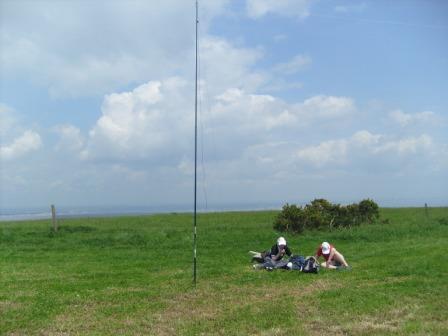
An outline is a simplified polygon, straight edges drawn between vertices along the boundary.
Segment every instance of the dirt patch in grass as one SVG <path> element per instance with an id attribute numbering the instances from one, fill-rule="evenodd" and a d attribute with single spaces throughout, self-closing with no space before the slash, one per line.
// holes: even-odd
<path id="1" fill-rule="evenodd" d="M 324 319 L 317 319 L 306 325 L 307 330 L 309 330 L 311 335 L 322 335 L 326 334 L 337 335 L 355 335 L 378 334 L 385 334 L 383 335 L 400 333 L 405 322 L 414 319 L 417 311 L 419 307 L 413 306 L 408 306 L 401 308 L 395 308 L 384 312 L 380 312 L 375 315 L 369 315 L 348 317 L 350 319 L 347 321 L 347 316 L 342 316 L 339 321 L 337 317 L 332 318 L 330 321 L 324 321 Z"/>
<path id="2" fill-rule="evenodd" d="M 258 334 L 250 334 L 253 336 L 282 336 L 291 335 L 291 332 L 288 330 L 284 330 L 280 328 L 273 328 L 262 332 Z"/>
<path id="3" fill-rule="evenodd" d="M 108 287 L 101 290 L 102 295 L 111 296 L 109 295 L 132 293 L 143 293 L 148 292 L 148 288 L 140 287 Z"/>
<path id="4" fill-rule="evenodd" d="M 18 310 L 23 307 L 23 304 L 17 302 L 11 301 L 0 301 L 0 313 L 3 314 L 5 313 L 9 310 Z"/>
<path id="5" fill-rule="evenodd" d="M 122 307 L 122 304 L 115 304 L 108 302 L 89 302 L 91 303 L 75 304 L 71 305 L 63 312 L 55 317 L 46 328 L 39 330 L 38 335 L 83 335 L 87 334 L 110 335 L 129 335 L 150 334 L 150 328 L 148 318 L 139 314 L 135 315 L 121 312 L 105 315 L 102 311 Z"/>
<path id="6" fill-rule="evenodd" d="M 303 286 L 290 287 L 288 286 L 276 286 L 275 284 L 258 286 L 247 285 L 243 287 L 233 287 L 218 291 L 209 285 L 204 285 L 201 287 L 165 300 L 166 309 L 155 317 L 153 327 L 153 332 L 158 335 L 174 335 L 178 334 L 178 330 L 184 326 L 191 323 L 210 320 L 216 320 L 234 310 L 250 306 L 250 308 L 255 312 L 271 302 L 275 302 L 285 297 L 294 298 L 294 304 L 297 308 L 297 313 L 299 317 L 303 317 L 305 313 L 309 313 L 313 308 L 308 305 L 302 304 L 301 298 L 315 294 L 321 291 L 342 287 L 342 284 L 334 284 L 330 287 L 330 280 L 317 279 L 310 284 Z M 275 329 L 271 331 L 270 335 L 283 335 L 283 331 Z"/>
<path id="7" fill-rule="evenodd" d="M 96 311 L 102 308 L 101 306 L 95 303 L 85 303 L 83 304 L 76 304 L 69 306 L 67 310 L 56 316 L 49 327 L 40 331 L 40 334 L 44 335 L 65 335 L 82 333 L 83 330 L 97 330 L 99 321 L 95 318 Z"/>
<path id="8" fill-rule="evenodd" d="M 402 283 L 412 279 L 412 276 L 401 276 L 397 277 L 388 277 L 381 279 L 377 279 L 361 282 L 355 287 L 359 288 L 373 287 L 375 286 L 387 284 L 393 284 Z"/>
<path id="9" fill-rule="evenodd" d="M 364 316 L 350 327 L 351 332 L 355 334 L 364 334 L 370 332 L 379 332 L 387 334 L 388 333 L 398 332 L 401 328 L 405 321 L 413 319 L 418 307 L 404 307 L 402 308 L 395 308 L 391 310 L 378 314 L 374 316 Z"/>

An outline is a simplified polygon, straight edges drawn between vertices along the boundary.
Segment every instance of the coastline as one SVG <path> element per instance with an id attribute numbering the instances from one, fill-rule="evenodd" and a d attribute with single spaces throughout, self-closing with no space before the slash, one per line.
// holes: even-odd
<path id="1" fill-rule="evenodd" d="M 56 207 L 57 218 L 62 219 L 68 218 L 107 217 L 136 216 L 175 213 L 193 213 L 193 205 L 184 205 L 146 206 L 75 206 L 77 207 L 64 206 Z M 281 210 L 285 203 L 263 202 L 257 203 L 233 203 L 212 204 L 198 207 L 198 213 L 224 212 L 243 211 L 274 211 Z M 51 212 L 50 207 L 32 207 L 28 208 L 10 208 L 0 209 L 0 223 L 5 222 L 13 222 L 43 220 L 51 219 Z M 425 204 L 420 204 L 420 202 L 384 202 L 382 205 L 380 201 L 380 208 L 424 208 Z M 448 206 L 445 202 L 436 202 L 428 205 L 428 208 L 443 208 Z M 297 204 L 303 206 L 307 202 L 290 202 L 290 204 Z M 348 204 L 351 202 L 342 202 L 339 204 Z"/>
<path id="2" fill-rule="evenodd" d="M 170 206 L 139 207 L 125 206 L 103 207 L 64 207 L 56 208 L 57 218 L 62 219 L 70 218 L 105 217 L 137 216 L 173 213 L 189 213 L 193 211 L 192 205 L 168 205 Z M 51 219 L 51 211 L 49 206 L 48 209 L 41 207 L 22 209 L 0 209 L 0 222 L 13 222 L 42 220 Z M 282 205 L 267 203 L 260 203 L 256 204 L 227 204 L 210 206 L 206 208 L 198 208 L 198 213 L 221 212 L 244 211 L 257 211 L 280 210 Z"/>

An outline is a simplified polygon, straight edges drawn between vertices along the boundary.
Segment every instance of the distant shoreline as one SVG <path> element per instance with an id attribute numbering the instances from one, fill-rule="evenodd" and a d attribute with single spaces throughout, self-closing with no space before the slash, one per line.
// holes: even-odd
<path id="1" fill-rule="evenodd" d="M 57 219 L 63 219 L 90 218 L 105 218 L 131 216 L 144 216 L 175 213 L 184 214 L 193 213 L 192 206 L 166 206 L 164 207 L 97 207 L 88 207 L 82 208 L 75 207 L 71 208 L 67 207 L 62 207 L 57 210 Z M 33 208 L 29 209 L 0 209 L 0 222 L 9 222 L 32 221 L 51 219 L 51 212 L 49 208 L 46 212 L 44 208 Z M 250 211 L 280 211 L 283 205 L 271 204 L 261 204 L 252 204 L 224 205 L 198 209 L 198 213 L 202 213 Z M 380 208 L 424 208 L 424 205 L 400 205 L 398 206 L 380 206 Z M 429 208 L 441 208 L 448 207 L 448 205 L 438 205 L 428 205 Z"/>
<path id="2" fill-rule="evenodd" d="M 107 207 L 89 208 L 74 208 L 62 207 L 56 210 L 57 214 L 57 218 L 63 219 L 86 218 L 91 217 L 98 218 L 103 217 L 140 216 L 175 213 L 193 213 L 193 206 L 167 206 L 163 207 L 146 208 L 142 207 L 117 207 L 111 208 Z M 42 208 L 35 208 L 33 209 L 10 209 L 0 211 L 0 222 L 27 221 L 42 220 L 51 219 L 51 212 L 49 208 L 47 212 Z M 241 205 L 226 205 L 197 209 L 198 213 L 222 212 L 241 211 L 259 211 L 280 210 L 282 206 L 271 204 L 246 204 Z"/>

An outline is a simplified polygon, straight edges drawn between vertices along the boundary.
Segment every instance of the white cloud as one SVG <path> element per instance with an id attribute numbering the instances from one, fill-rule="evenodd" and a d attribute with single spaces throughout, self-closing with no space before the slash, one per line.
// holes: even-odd
<path id="1" fill-rule="evenodd" d="M 329 140 L 331 141 L 326 141 L 316 146 L 312 146 L 302 149 L 297 152 L 297 157 L 302 160 L 312 163 L 315 167 L 321 167 L 325 166 L 329 163 L 341 163 L 345 161 L 347 153 L 349 142 L 346 140 Z"/>
<path id="2" fill-rule="evenodd" d="M 13 1 L 2 4 L 0 42 L 2 49 L 0 60 L 2 76 L 15 78 L 20 77 L 48 88 L 52 95 L 58 97 L 73 97 L 102 94 L 116 90 L 132 83 L 146 81 L 151 78 L 161 78 L 175 74 L 191 74 L 193 67 L 186 67 L 194 63 L 194 22 L 195 10 L 194 3 L 181 0 L 169 0 L 161 2 L 141 1 L 106 1 L 100 0 L 92 2 L 35 0 L 30 2 Z M 224 12 L 228 0 L 217 0 L 201 3 L 201 24 L 205 29 L 212 18 Z"/>
<path id="3" fill-rule="evenodd" d="M 337 118 L 349 115 L 356 111 L 355 104 L 352 98 L 347 97 L 327 96 L 323 95 L 319 95 L 306 99 L 300 107 L 307 116 L 313 118 Z"/>
<path id="4" fill-rule="evenodd" d="M 241 90 L 237 89 L 229 89 L 222 94 L 216 97 L 216 104 L 212 107 L 209 122 L 211 133 L 223 134 L 224 131 L 228 136 L 234 139 L 241 144 L 256 143 L 266 136 L 267 133 L 274 128 L 283 127 L 291 123 L 296 124 L 296 116 L 288 110 L 288 105 L 282 101 L 270 95 L 262 95 L 248 94 Z"/>
<path id="5" fill-rule="evenodd" d="M 12 108 L 4 104 L 0 104 L 0 160 L 8 161 L 17 159 L 27 154 L 40 148 L 43 143 L 39 134 L 33 130 L 29 130 L 26 126 L 22 125 L 22 121 L 19 114 Z"/>
<path id="6" fill-rule="evenodd" d="M 356 110 L 354 102 L 351 98 L 320 95 L 306 99 L 304 102 L 292 104 L 287 103 L 276 97 L 269 95 L 264 95 L 248 94 L 242 90 L 236 89 L 229 89 L 222 94 L 216 97 L 216 104 L 212 106 L 209 124 L 211 128 L 210 132 L 220 134 L 222 129 L 231 130 L 233 139 L 237 133 L 252 143 L 260 141 L 260 137 L 265 138 L 270 136 L 270 132 L 278 131 L 282 133 L 296 130 L 317 123 L 323 123 L 345 118 Z"/>
<path id="7" fill-rule="evenodd" d="M 428 123 L 432 123 L 436 121 L 436 113 L 429 111 L 425 111 L 417 113 L 412 114 L 408 113 L 404 113 L 403 111 L 399 110 L 394 110 L 389 113 L 389 118 L 400 125 L 400 126 L 405 127 L 413 124 Z"/>
<path id="8" fill-rule="evenodd" d="M 248 16 L 252 18 L 259 18 L 264 16 L 268 14 L 275 14 L 284 16 L 295 17 L 302 19 L 308 17 L 310 13 L 310 8 L 313 1 L 311 0 L 248 0 L 246 5 Z"/>
<path id="9" fill-rule="evenodd" d="M 155 161 L 159 166 L 167 165 L 176 166 L 186 173 L 185 155 L 191 148 L 194 105 L 192 94 L 194 90 L 193 84 L 177 76 L 161 81 L 152 81 L 137 87 L 133 91 L 112 94 L 105 96 L 102 106 L 102 114 L 90 132 L 89 137 L 82 153 L 83 159 L 100 160 L 108 160 Z M 208 137 L 213 146 L 212 160 L 234 159 L 240 157 L 248 147 L 271 141 L 281 141 L 286 134 L 292 136 L 297 129 L 308 125 L 346 118 L 356 109 L 352 98 L 319 95 L 308 99 L 301 103 L 291 104 L 271 95 L 249 94 L 238 88 L 230 88 L 222 92 L 209 101 L 208 109 L 200 114 L 200 125 L 204 136 Z M 77 138 L 79 134 L 72 129 L 70 135 Z M 245 72 L 242 66 L 240 73 Z M 203 82 L 204 87 L 210 85 Z"/>
<path id="10" fill-rule="evenodd" d="M 201 77 L 204 83 L 204 89 L 209 96 L 214 96 L 220 94 L 229 88 L 238 88 L 250 92 L 255 92 L 267 79 L 262 73 L 258 72 L 253 69 L 257 61 L 261 59 L 263 55 L 262 50 L 258 49 L 240 47 L 236 46 L 225 39 L 211 36 L 205 36 L 200 42 L 200 47 Z"/>
<path id="11" fill-rule="evenodd" d="M 21 136 L 13 140 L 12 144 L 6 145 L 2 145 L 0 148 L 0 158 L 6 160 L 12 160 L 20 157 L 32 151 L 36 150 L 40 148 L 42 144 L 41 138 L 39 134 L 33 131 L 28 130 L 24 132 Z"/>
<path id="12" fill-rule="evenodd" d="M 87 148 L 82 153 L 83 158 L 88 159 L 132 159 L 143 160 L 147 158 L 154 158 L 175 155 L 176 150 L 183 147 L 186 129 L 184 125 L 191 124 L 192 116 L 190 112 L 192 104 L 191 92 L 185 92 L 187 82 L 179 78 L 171 78 L 164 81 L 152 81 L 137 87 L 131 92 L 116 93 L 105 96 L 102 107 L 102 114 L 95 126 L 90 132 Z"/>
<path id="13" fill-rule="evenodd" d="M 378 144 L 379 142 L 383 137 L 383 136 L 378 134 L 376 135 L 369 132 L 365 130 L 363 130 L 355 133 L 352 137 L 352 143 L 356 146 L 364 147 L 365 146 L 372 146 Z"/>
<path id="14" fill-rule="evenodd" d="M 306 55 L 297 54 L 299 55 L 294 56 L 290 61 L 283 63 L 278 64 L 273 68 L 274 72 L 279 73 L 285 75 L 293 75 L 309 66 L 312 62 L 312 58 Z"/>
<path id="15" fill-rule="evenodd" d="M 394 166 L 399 166 L 392 161 L 400 162 L 404 159 L 414 157 L 416 163 L 418 163 L 421 157 L 432 156 L 437 150 L 432 138 L 425 134 L 415 137 L 409 137 L 398 139 L 393 139 L 384 135 L 378 134 L 373 134 L 365 130 L 354 133 L 350 138 L 325 141 L 317 145 L 303 148 L 297 151 L 297 158 L 320 168 L 334 164 L 343 164 L 347 166 L 355 167 L 359 164 L 364 166 L 368 163 L 374 166 L 382 162 L 387 161 L 387 165 Z"/>
<path id="16" fill-rule="evenodd" d="M 102 107 L 102 115 L 90 132 L 87 144 L 82 153 L 84 159 L 116 159 L 131 158 L 135 160 L 158 159 L 162 162 L 178 160 L 189 144 L 184 141 L 191 138 L 191 125 L 193 125 L 194 97 L 194 83 L 182 76 L 178 76 L 159 81 L 150 81 L 128 92 L 115 93 L 105 96 Z M 220 114 L 221 105 L 225 105 L 226 113 L 232 113 L 232 116 L 243 120 L 241 130 L 251 125 L 247 121 L 247 114 L 268 104 L 274 99 L 266 96 L 242 94 L 246 91 L 254 92 L 266 79 L 251 68 L 262 55 L 261 50 L 237 47 L 222 38 L 207 36 L 200 40 L 201 74 L 199 103 L 208 107 L 210 111 L 203 119 L 223 130 L 223 124 L 217 125 L 220 120 L 228 120 L 227 115 Z M 244 101 L 250 106 L 250 111 L 232 110 L 231 105 L 239 109 L 238 103 L 229 100 Z M 259 123 L 262 119 L 260 115 L 256 122 Z M 270 125 L 274 122 L 270 120 L 266 123 Z M 237 98 L 238 92 L 241 92 L 241 97 Z M 226 134 L 231 130 L 225 130 Z"/>
<path id="17" fill-rule="evenodd" d="M 425 134 L 418 137 L 412 137 L 401 139 L 394 141 L 387 141 L 372 149 L 374 153 L 391 152 L 394 154 L 403 155 L 410 154 L 414 154 L 418 152 L 430 151 L 432 146 L 433 142 L 431 137 Z"/>
<path id="18" fill-rule="evenodd" d="M 234 127 L 234 134 L 243 129 L 243 133 L 252 138 L 256 137 L 257 139 L 267 131 L 278 129 L 282 130 L 294 129 L 320 121 L 334 120 L 339 118 L 343 118 L 355 110 L 354 103 L 352 99 L 345 97 L 324 96 L 322 95 L 309 98 L 302 103 L 289 104 L 276 97 L 269 95 L 262 95 L 248 94 L 241 90 L 235 89 L 229 89 L 223 94 L 216 97 L 217 104 L 212 107 L 212 122 L 220 128 L 225 127 Z"/>

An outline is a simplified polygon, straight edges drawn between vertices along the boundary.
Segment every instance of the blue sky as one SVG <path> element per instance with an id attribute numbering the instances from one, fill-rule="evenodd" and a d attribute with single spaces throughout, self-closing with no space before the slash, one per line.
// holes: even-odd
<path id="1" fill-rule="evenodd" d="M 217 0 L 199 2 L 200 22 L 199 200 L 201 209 L 205 204 L 266 203 L 304 202 L 323 197 L 335 202 L 348 203 L 370 197 L 383 206 L 432 204 L 446 206 L 448 198 L 448 43 L 448 4 L 443 1 L 407 1 Z M 193 203 L 194 49 L 195 1 L 49 1 L 1 0 L 0 5 L 0 208 L 46 206 L 52 203 L 68 206 L 161 206 Z"/>

